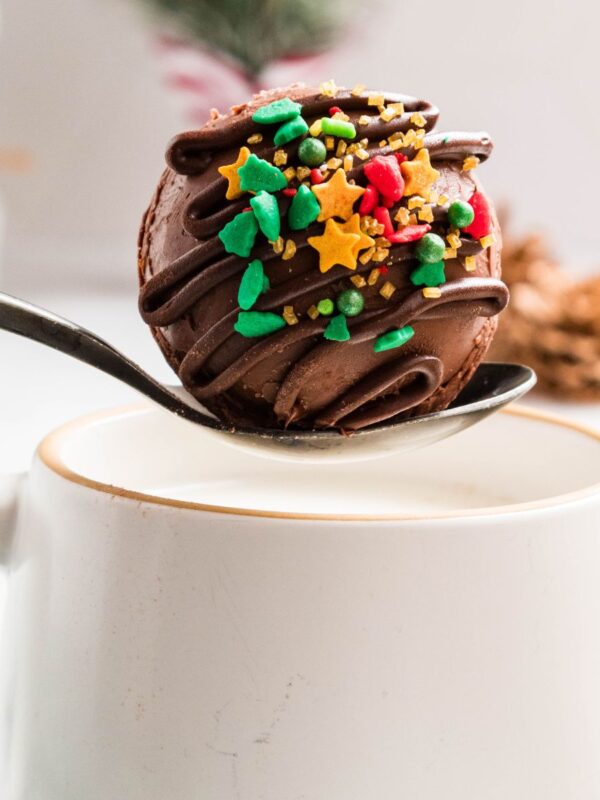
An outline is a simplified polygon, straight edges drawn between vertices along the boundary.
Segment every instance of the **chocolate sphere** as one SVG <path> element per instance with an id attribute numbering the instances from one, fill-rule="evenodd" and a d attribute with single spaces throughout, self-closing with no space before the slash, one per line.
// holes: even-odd
<path id="1" fill-rule="evenodd" d="M 165 356 L 189 392 L 218 417 L 234 426 L 356 430 L 404 416 L 433 412 L 447 407 L 467 382 L 485 354 L 496 328 L 496 316 L 508 302 L 508 292 L 500 277 L 500 234 L 494 210 L 475 178 L 473 168 L 491 154 L 492 144 L 486 133 L 434 133 L 438 112 L 430 103 L 403 95 L 295 86 L 260 94 L 223 116 L 216 113 L 203 128 L 177 136 L 167 148 L 167 165 L 142 224 L 139 241 L 140 310 Z M 306 167 L 299 156 L 299 147 L 310 138 L 322 141 L 328 156 L 319 169 Z M 365 302 L 357 315 L 325 315 L 319 312 L 359 292 Z M 453 226 L 447 210 L 458 200 L 474 208 L 472 224 L 462 229 Z"/>

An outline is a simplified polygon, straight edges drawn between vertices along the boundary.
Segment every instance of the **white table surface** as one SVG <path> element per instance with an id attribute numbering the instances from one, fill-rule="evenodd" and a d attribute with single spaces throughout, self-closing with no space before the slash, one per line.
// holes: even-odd
<path id="1" fill-rule="evenodd" d="M 0 472 L 19 472 L 27 469 L 36 445 L 46 433 L 70 419 L 104 408 L 135 402 L 140 398 L 134 391 L 107 376 L 50 349 L 0 331 L 0 431 L 1 435 L 0 458 Z M 135 295 L 109 293 L 88 295 L 46 292 L 30 292 L 26 298 L 91 329 L 128 354 L 161 381 L 174 382 L 174 377 L 138 314 Z M 534 395 L 527 400 L 527 404 L 584 422 L 600 430 L 600 405 L 559 403 Z"/>

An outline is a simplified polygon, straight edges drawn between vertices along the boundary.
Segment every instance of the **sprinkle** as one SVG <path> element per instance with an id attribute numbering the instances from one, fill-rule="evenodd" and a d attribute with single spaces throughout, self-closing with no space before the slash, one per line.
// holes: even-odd
<path id="1" fill-rule="evenodd" d="M 277 240 L 273 242 L 272 243 L 273 251 L 278 255 L 282 253 L 283 253 L 284 247 L 284 241 L 283 239 L 280 235 Z"/>
<path id="2" fill-rule="evenodd" d="M 291 197 L 295 196 L 297 193 L 297 189 L 288 187 L 284 189 L 283 188 L 282 193 L 283 195 Z"/>
<path id="3" fill-rule="evenodd" d="M 418 223 L 417 215 L 414 213 L 410 214 L 409 213 L 408 221 L 409 225 L 417 225 Z"/>
<path id="4" fill-rule="evenodd" d="M 425 222 L 433 222 L 434 219 L 432 205 L 427 205 L 418 211 L 418 220 Z"/>
<path id="5" fill-rule="evenodd" d="M 329 150 L 334 150 L 335 146 L 335 140 L 333 136 L 327 136 L 325 137 L 325 141 L 326 149 Z"/>
<path id="6" fill-rule="evenodd" d="M 381 352 L 395 348 L 403 345 L 413 337 L 415 332 L 411 326 L 407 325 L 400 329 L 396 329 L 382 335 L 377 338 L 374 344 L 374 352 Z"/>
<path id="7" fill-rule="evenodd" d="M 295 243 L 292 239 L 288 239 L 285 244 L 284 251 L 282 255 L 282 260 L 290 260 L 295 256 L 297 248 Z"/>
<path id="8" fill-rule="evenodd" d="M 261 231 L 269 241 L 274 241 L 279 237 L 280 231 L 280 215 L 278 203 L 276 196 L 265 191 L 260 191 L 249 201 Z"/>
<path id="9" fill-rule="evenodd" d="M 437 287 L 427 287 L 422 289 L 422 294 L 424 298 L 431 299 L 436 299 L 441 297 L 441 290 Z"/>
<path id="10" fill-rule="evenodd" d="M 408 209 L 402 206 L 398 211 L 394 217 L 394 220 L 398 222 L 400 225 L 404 226 L 408 225 L 409 215 Z"/>
<path id="11" fill-rule="evenodd" d="M 462 242 L 459 235 L 455 232 L 449 234 L 446 238 L 451 248 L 458 249 L 462 246 Z"/>
<path id="12" fill-rule="evenodd" d="M 475 256 L 466 256 L 464 262 L 464 267 L 467 272 L 472 272 L 476 270 L 476 260 Z"/>
<path id="13" fill-rule="evenodd" d="M 390 108 L 385 108 L 380 112 L 379 116 L 384 122 L 389 122 L 397 116 L 398 116 L 397 112 Z"/>
<path id="14" fill-rule="evenodd" d="M 372 260 L 377 263 L 385 261 L 389 256 L 389 248 L 376 248 Z"/>
<path id="15" fill-rule="evenodd" d="M 421 264 L 411 273 L 410 278 L 411 283 L 416 286 L 436 287 L 446 282 L 445 267 L 443 260 L 435 263 L 427 263 Z"/>
<path id="16" fill-rule="evenodd" d="M 310 137 L 303 140 L 300 144 L 298 150 L 298 156 L 301 162 L 310 168 L 318 167 L 325 160 L 326 154 L 326 147 L 321 139 Z"/>
<path id="17" fill-rule="evenodd" d="M 336 299 L 336 304 L 339 311 L 347 317 L 354 317 L 359 315 L 364 309 L 365 301 L 363 294 L 356 288 L 347 289 L 340 293 Z"/>
<path id="18" fill-rule="evenodd" d="M 264 336 L 282 329 L 286 324 L 284 318 L 278 315 L 270 312 L 240 311 L 236 322 L 233 328 L 241 335 L 248 338 Z"/>
<path id="19" fill-rule="evenodd" d="M 448 209 L 448 217 L 450 224 L 456 228 L 466 228 L 471 225 L 474 220 L 475 214 L 473 207 L 467 202 L 459 199 L 452 202 Z"/>
<path id="20" fill-rule="evenodd" d="M 393 153 L 394 152 L 404 147 L 404 143 L 403 139 L 398 139 L 391 141 L 390 139 L 389 146 Z"/>
<path id="21" fill-rule="evenodd" d="M 333 170 L 335 170 L 342 166 L 343 161 L 339 158 L 331 157 L 326 163 L 327 168 Z"/>
<path id="22" fill-rule="evenodd" d="M 396 290 L 396 286 L 392 283 L 387 280 L 383 285 L 379 291 L 379 293 L 384 299 L 389 300 Z"/>
<path id="23" fill-rule="evenodd" d="M 256 133 L 247 138 L 247 143 L 252 144 L 256 144 L 262 142 L 263 138 L 263 137 L 262 133 Z"/>
<path id="24" fill-rule="evenodd" d="M 285 165 L 287 161 L 288 156 L 286 150 L 279 149 L 275 151 L 273 158 L 273 163 L 279 167 Z"/>
<path id="25" fill-rule="evenodd" d="M 368 277 L 367 282 L 369 286 L 374 286 L 379 278 L 381 273 L 379 269 L 375 268 L 370 272 Z"/>
<path id="26" fill-rule="evenodd" d="M 258 224 L 254 213 L 250 212 L 241 212 L 235 216 L 219 231 L 218 236 L 222 243 L 226 252 L 243 257 L 248 257 L 254 244 L 258 229 Z"/>
<path id="27" fill-rule="evenodd" d="M 444 206 L 448 203 L 449 199 L 447 195 L 443 194 L 440 194 L 438 200 L 438 205 L 440 206 Z"/>
<path id="28" fill-rule="evenodd" d="M 483 248 L 487 248 L 494 244 L 496 240 L 495 239 L 494 235 L 490 234 L 489 234 L 480 239 L 480 243 Z"/>
<path id="29" fill-rule="evenodd" d="M 250 310 L 263 291 L 265 274 L 263 265 L 260 260 L 256 259 L 250 262 L 243 274 L 238 291 L 238 304 L 240 308 L 247 311 Z"/>
<path id="30" fill-rule="evenodd" d="M 355 96 L 360 96 L 365 91 L 366 87 L 364 84 L 359 84 L 355 85 L 353 89 L 351 90 L 351 94 Z"/>
<path id="31" fill-rule="evenodd" d="M 290 305 L 286 305 L 283 309 L 283 318 L 288 325 L 293 325 L 298 324 L 299 321 L 297 316 L 294 311 L 294 307 Z"/>
<path id="32" fill-rule="evenodd" d="M 365 265 L 371 261 L 373 256 L 375 252 L 375 247 L 371 247 L 368 249 L 359 256 L 359 260 L 361 264 Z"/>
<path id="33" fill-rule="evenodd" d="M 368 115 L 361 115 L 358 120 L 358 124 L 362 126 L 369 125 L 371 121 L 372 117 Z"/>
<path id="34" fill-rule="evenodd" d="M 471 236 L 475 239 L 480 240 L 490 234 L 492 229 L 492 211 L 485 195 L 480 192 L 475 191 L 468 201 L 474 212 L 474 218 L 471 224 L 464 228 L 463 232 Z"/>
<path id="35" fill-rule="evenodd" d="M 338 158 L 343 156 L 345 154 L 347 147 L 347 143 L 343 140 L 339 140 L 337 145 L 336 152 L 335 154 Z"/>
<path id="36" fill-rule="evenodd" d="M 257 157 L 255 154 L 251 154 L 243 165 L 239 168 L 238 173 L 240 180 L 240 186 L 242 191 L 252 191 L 257 192 L 261 190 L 269 192 L 277 191 L 287 186 L 287 181 L 285 175 L 276 167 L 265 160 Z"/>
<path id="37" fill-rule="evenodd" d="M 323 335 L 328 340 L 341 342 L 350 340 L 350 334 L 348 330 L 346 319 L 342 313 L 337 316 L 332 318 L 328 324 Z"/>
<path id="38" fill-rule="evenodd" d="M 318 313 L 322 315 L 327 316 L 331 315 L 335 309 L 335 306 L 332 300 L 328 298 L 319 301 L 317 305 L 317 309 Z"/>
<path id="39" fill-rule="evenodd" d="M 388 137 L 390 144 L 394 142 L 401 141 L 403 141 L 404 137 L 404 136 L 403 132 L 399 131 L 397 131 L 393 133 Z"/>
<path id="40" fill-rule="evenodd" d="M 401 102 L 396 102 L 394 103 L 390 103 L 388 104 L 388 108 L 393 109 L 396 113 L 397 116 L 404 114 L 405 110 L 404 104 Z"/>
<path id="41" fill-rule="evenodd" d="M 425 199 L 417 195 L 409 198 L 408 203 L 408 209 L 412 210 L 412 209 L 421 207 L 425 204 Z"/>
<path id="42" fill-rule="evenodd" d="M 357 266 L 357 251 L 356 247 L 360 242 L 360 234 L 347 233 L 339 222 L 328 217 L 323 234 L 319 236 L 308 237 L 307 241 L 309 245 L 319 252 L 319 268 L 321 273 L 325 273 L 335 266 L 343 266 L 351 270 L 355 270 Z"/>
<path id="43" fill-rule="evenodd" d="M 366 281 L 362 275 L 353 275 L 350 280 L 357 288 L 361 288 L 366 285 Z"/>
<path id="44" fill-rule="evenodd" d="M 426 123 L 426 120 L 420 112 L 415 112 L 411 115 L 410 120 L 411 122 L 418 127 L 424 127 Z"/>
<path id="45" fill-rule="evenodd" d="M 425 144 L 421 139 L 416 139 L 413 144 L 413 148 L 418 151 L 422 148 L 424 148 Z"/>
<path id="46" fill-rule="evenodd" d="M 321 126 L 321 120 L 320 118 L 313 122 L 309 128 L 309 132 L 312 137 L 317 137 L 322 133 Z"/>
<path id="47" fill-rule="evenodd" d="M 317 198 L 310 188 L 301 184 L 292 202 L 288 211 L 288 224 L 293 231 L 306 229 L 310 224 L 316 220 L 319 215 L 321 210 Z"/>
<path id="48" fill-rule="evenodd" d="M 462 167 L 463 171 L 469 171 L 475 168 L 479 165 L 480 161 L 479 157 L 473 156 L 469 156 L 464 159 Z"/>
<path id="49" fill-rule="evenodd" d="M 383 93 L 378 95 L 369 95 L 368 97 L 367 104 L 370 106 L 384 106 L 385 100 Z"/>
<path id="50" fill-rule="evenodd" d="M 409 129 L 404 135 L 404 145 L 407 146 L 411 145 L 415 142 L 416 138 L 416 133 L 414 129 Z"/>
<path id="51" fill-rule="evenodd" d="M 314 186 L 312 190 L 317 196 L 321 206 L 321 213 L 318 221 L 324 221 L 332 217 L 337 217 L 348 221 L 354 212 L 353 205 L 365 192 L 365 188 L 348 183 L 346 173 L 341 169 L 337 169 L 330 180 L 318 186 Z"/>
<path id="52" fill-rule="evenodd" d="M 369 154 L 367 150 L 361 147 L 360 148 L 356 150 L 356 156 L 363 161 L 369 159 Z"/>
<path id="53" fill-rule="evenodd" d="M 328 111 L 330 118 L 339 113 L 342 113 L 342 109 L 340 107 L 336 106 L 331 106 Z"/>
<path id="54" fill-rule="evenodd" d="M 279 127 L 274 137 L 274 145 L 279 146 L 288 143 L 302 136 L 307 133 L 309 129 L 307 123 L 301 116 L 297 116 Z"/>
<path id="55" fill-rule="evenodd" d="M 353 156 L 351 155 L 346 155 L 343 160 L 343 169 L 347 172 L 351 171 L 353 167 Z"/>
<path id="56" fill-rule="evenodd" d="M 324 176 L 320 169 L 315 168 L 310 171 L 310 180 L 311 184 L 316 185 L 321 184 L 324 180 Z"/>
<path id="57" fill-rule="evenodd" d="M 419 261 L 426 263 L 435 263 L 441 260 L 445 250 L 445 244 L 442 238 L 438 235 L 434 233 L 426 233 L 420 240 L 416 248 L 416 254 Z"/>
<path id="58" fill-rule="evenodd" d="M 282 174 L 284 175 L 288 182 L 289 182 L 295 179 L 296 175 L 296 169 L 292 166 L 291 166 L 284 170 Z"/>
<path id="59" fill-rule="evenodd" d="M 350 139 L 354 139 L 356 136 L 356 130 L 354 125 L 350 122 L 335 118 L 337 119 L 324 117 L 321 121 L 322 130 L 325 134 Z"/>
<path id="60" fill-rule="evenodd" d="M 457 250 L 454 248 L 448 248 L 444 250 L 443 259 L 446 260 L 453 259 L 457 257 Z"/>
<path id="61" fill-rule="evenodd" d="M 313 320 L 317 319 L 319 315 L 319 311 L 316 305 L 311 305 L 307 311 L 307 315 Z"/>
<path id="62" fill-rule="evenodd" d="M 218 172 L 228 180 L 228 187 L 226 193 L 226 200 L 232 200 L 241 197 L 243 193 L 240 186 L 239 168 L 243 166 L 251 154 L 249 149 L 244 146 L 239 151 L 236 161 L 231 164 L 225 165 L 218 167 Z"/>
<path id="63" fill-rule="evenodd" d="M 320 85 L 320 89 L 321 95 L 329 97 L 335 97 L 338 91 L 338 89 L 333 79 L 324 82 Z"/>
<path id="64" fill-rule="evenodd" d="M 300 166 L 296 168 L 296 176 L 298 181 L 303 181 L 309 178 L 312 170 L 308 167 L 304 166 Z"/>
<path id="65" fill-rule="evenodd" d="M 295 118 L 300 115 L 302 108 L 300 104 L 293 101 L 288 96 L 279 100 L 274 101 L 267 105 L 259 108 L 252 114 L 252 121 L 263 124 L 273 124 L 285 122 Z"/>

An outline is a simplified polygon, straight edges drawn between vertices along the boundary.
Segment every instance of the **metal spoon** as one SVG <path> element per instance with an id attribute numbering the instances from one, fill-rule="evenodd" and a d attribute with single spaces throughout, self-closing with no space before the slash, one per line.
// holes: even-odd
<path id="1" fill-rule="evenodd" d="M 202 426 L 229 444 L 277 458 L 344 461 L 368 459 L 425 446 L 459 432 L 520 397 L 535 385 L 536 374 L 526 366 L 488 363 L 480 365 L 472 379 L 452 405 L 446 410 L 415 418 L 382 424 L 345 436 L 336 431 L 308 431 L 235 428 L 219 420 L 208 412 L 181 386 L 166 386 L 159 383 L 123 354 L 91 332 L 46 310 L 9 295 L 0 293 L 0 328 L 42 343 L 101 370 L 133 388 L 167 410 L 188 421 Z"/>

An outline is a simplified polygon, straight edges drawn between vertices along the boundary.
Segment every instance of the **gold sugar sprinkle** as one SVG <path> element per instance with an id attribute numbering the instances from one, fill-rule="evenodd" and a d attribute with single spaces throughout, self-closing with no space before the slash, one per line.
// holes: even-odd
<path id="1" fill-rule="evenodd" d="M 256 144 L 262 142 L 263 138 L 263 134 L 261 133 L 255 133 L 248 137 L 247 142 L 247 143 L 252 144 Z"/>
<path id="2" fill-rule="evenodd" d="M 444 260 L 452 259 L 457 257 L 457 250 L 453 248 L 446 248 L 443 257 Z"/>
<path id="3" fill-rule="evenodd" d="M 283 252 L 284 248 L 284 242 L 283 237 L 279 236 L 277 240 L 273 242 L 272 243 L 273 250 L 276 254 L 280 254 Z"/>
<path id="4" fill-rule="evenodd" d="M 387 141 L 388 140 L 384 139 L 379 142 L 379 147 L 382 148 L 386 147 L 387 145 Z"/>
<path id="5" fill-rule="evenodd" d="M 381 273 L 380 269 L 376 268 L 370 272 L 368 277 L 367 282 L 369 286 L 374 286 L 379 278 Z"/>
<path id="6" fill-rule="evenodd" d="M 389 255 L 389 245 L 387 248 L 381 247 L 376 247 L 375 252 L 373 255 L 372 260 L 378 263 L 385 261 Z"/>
<path id="7" fill-rule="evenodd" d="M 386 122 L 389 122 L 397 116 L 397 113 L 393 109 L 389 108 L 384 108 L 379 115 L 382 120 Z"/>
<path id="8" fill-rule="evenodd" d="M 479 157 L 473 156 L 469 156 L 464 159 L 462 167 L 463 171 L 467 171 L 471 170 L 475 168 L 479 165 L 480 161 Z"/>
<path id="9" fill-rule="evenodd" d="M 385 104 L 385 99 L 383 94 L 375 95 L 374 94 L 368 96 L 367 104 L 370 106 L 381 106 Z"/>
<path id="10" fill-rule="evenodd" d="M 345 113 L 342 111 L 338 112 L 337 112 L 333 115 L 332 119 L 344 121 L 349 121 L 350 117 Z"/>
<path id="11" fill-rule="evenodd" d="M 339 168 L 342 164 L 342 160 L 339 158 L 331 157 L 326 163 L 327 168 L 333 170 L 335 170 Z"/>
<path id="12" fill-rule="evenodd" d="M 411 213 L 413 214 L 410 214 L 408 220 L 408 224 L 413 225 L 417 224 L 419 222 L 415 213 Z"/>
<path id="13" fill-rule="evenodd" d="M 408 209 L 413 210 L 411 209 L 418 208 L 423 206 L 425 202 L 424 198 L 418 195 L 414 195 L 409 198 L 408 203 Z"/>
<path id="14" fill-rule="evenodd" d="M 289 182 L 293 180 L 296 176 L 296 171 L 294 167 L 291 166 L 284 170 L 283 173 Z"/>
<path id="15" fill-rule="evenodd" d="M 440 298 L 442 293 L 440 287 L 424 287 L 422 291 L 423 296 L 428 299 L 435 299 Z"/>
<path id="16" fill-rule="evenodd" d="M 329 150 L 333 150 L 335 146 L 335 140 L 333 136 L 327 136 L 325 137 L 325 141 L 326 149 Z"/>
<path id="17" fill-rule="evenodd" d="M 361 115 L 358 120 L 359 125 L 366 125 L 370 124 L 372 118 L 370 116 L 366 115 Z"/>
<path id="18" fill-rule="evenodd" d="M 357 288 L 361 288 L 366 285 L 366 281 L 362 275 L 353 275 L 350 280 Z"/>
<path id="19" fill-rule="evenodd" d="M 366 250 L 359 256 L 359 260 L 361 264 L 365 265 L 370 262 L 375 252 L 375 247 L 371 247 Z"/>
<path id="20" fill-rule="evenodd" d="M 321 119 L 318 119 L 310 125 L 309 130 L 312 137 L 318 137 L 322 132 Z"/>
<path id="21" fill-rule="evenodd" d="M 273 163 L 277 166 L 282 166 L 286 164 L 288 156 L 285 150 L 279 149 L 274 152 Z"/>
<path id="22" fill-rule="evenodd" d="M 359 147 L 356 151 L 356 155 L 359 159 L 363 160 L 367 160 L 369 158 L 369 154 L 368 151 L 361 147 Z"/>
<path id="23" fill-rule="evenodd" d="M 389 103 L 388 106 L 389 109 L 393 109 L 396 113 L 397 116 L 404 114 L 405 108 L 404 109 L 404 104 L 401 102 L 397 102 L 393 103 Z"/>
<path id="24" fill-rule="evenodd" d="M 292 239 L 288 239 L 285 244 L 285 248 L 282 256 L 282 260 L 289 260 L 293 258 L 296 253 L 296 244 Z"/>
<path id="25" fill-rule="evenodd" d="M 440 196 L 439 194 L 438 202 L 437 200 L 439 206 L 444 206 L 449 202 L 449 198 L 445 194 L 441 194 Z"/>
<path id="26" fill-rule="evenodd" d="M 385 248 L 389 247 L 390 243 L 389 240 L 384 237 L 377 237 L 375 241 L 375 245 L 379 248 L 383 247 Z"/>
<path id="27" fill-rule="evenodd" d="M 482 247 L 485 248 L 489 247 L 496 242 L 494 235 L 490 234 L 490 235 L 485 236 L 479 240 Z"/>
<path id="28" fill-rule="evenodd" d="M 304 181 L 310 176 L 311 170 L 309 167 L 304 166 L 300 166 L 296 168 L 296 176 L 299 181 Z"/>
<path id="29" fill-rule="evenodd" d="M 383 285 L 379 291 L 379 293 L 384 299 L 389 300 L 396 290 L 396 288 L 394 284 L 388 281 L 386 281 Z"/>
<path id="30" fill-rule="evenodd" d="M 461 247 L 462 243 L 459 236 L 456 232 L 452 232 L 446 237 L 449 244 L 451 248 L 457 249 Z"/>
<path id="31" fill-rule="evenodd" d="M 423 115 L 419 112 L 415 112 L 410 116 L 410 121 L 415 125 L 419 127 L 425 127 L 426 121 Z"/>
<path id="32" fill-rule="evenodd" d="M 307 315 L 313 320 L 317 319 L 320 313 L 315 305 L 312 305 L 307 311 Z"/>
<path id="33" fill-rule="evenodd" d="M 298 318 L 295 313 L 293 306 L 288 305 L 284 306 L 282 315 L 284 319 L 288 325 L 293 325 L 298 324 Z"/>
<path id="34" fill-rule="evenodd" d="M 403 132 L 399 131 L 393 133 L 389 136 L 389 140 L 390 144 L 393 142 L 400 140 L 401 141 L 403 140 L 404 136 Z"/>
<path id="35" fill-rule="evenodd" d="M 425 144 L 424 143 L 421 139 L 418 138 L 414 140 L 413 147 L 415 150 L 419 150 L 423 148 L 424 148 Z"/>
<path id="36" fill-rule="evenodd" d="M 365 91 L 366 87 L 364 84 L 359 84 L 355 85 L 353 89 L 351 90 L 351 94 L 355 96 L 360 96 Z"/>
<path id="37" fill-rule="evenodd" d="M 407 208 L 401 207 L 395 215 L 394 220 L 398 222 L 403 226 L 408 225 L 409 217 L 409 212 Z"/>
<path id="38" fill-rule="evenodd" d="M 323 82 L 320 86 L 320 91 L 323 96 L 331 97 L 335 97 L 337 93 L 338 89 L 333 79 Z"/>
<path id="39" fill-rule="evenodd" d="M 431 205 L 426 205 L 418 211 L 418 220 L 425 222 L 433 222 L 434 220 L 433 210 Z"/>
<path id="40" fill-rule="evenodd" d="M 476 270 L 476 260 L 475 256 L 466 256 L 464 262 L 464 267 L 467 272 L 472 272 Z"/>
<path id="41" fill-rule="evenodd" d="M 393 152 L 398 150 L 405 146 L 404 145 L 403 139 L 397 139 L 392 141 L 390 138 L 389 146 L 390 148 Z"/>
<path id="42" fill-rule="evenodd" d="M 353 169 L 353 156 L 351 155 L 346 155 L 343 160 L 343 169 L 347 172 Z"/>
<path id="43" fill-rule="evenodd" d="M 343 140 L 339 140 L 337 145 L 336 152 L 335 154 L 338 158 L 343 156 L 345 154 L 347 147 L 347 143 Z"/>

